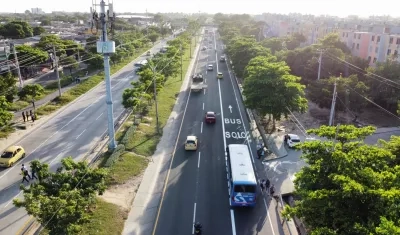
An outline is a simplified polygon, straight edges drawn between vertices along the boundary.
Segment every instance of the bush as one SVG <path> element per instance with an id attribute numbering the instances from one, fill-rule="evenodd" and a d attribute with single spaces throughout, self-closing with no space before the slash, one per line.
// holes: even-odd
<path id="1" fill-rule="evenodd" d="M 125 133 L 125 134 L 121 141 L 121 144 L 126 145 L 128 143 L 129 137 L 133 136 L 134 132 L 135 132 L 137 127 L 136 125 L 132 125 Z"/>
<path id="2" fill-rule="evenodd" d="M 106 162 L 105 165 L 105 167 L 111 167 L 117 160 L 125 151 L 125 146 L 121 144 L 122 145 L 118 145 Z"/>

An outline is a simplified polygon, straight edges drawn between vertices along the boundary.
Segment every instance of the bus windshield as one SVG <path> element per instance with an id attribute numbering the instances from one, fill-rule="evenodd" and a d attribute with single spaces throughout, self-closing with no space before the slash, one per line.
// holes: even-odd
<path id="1" fill-rule="evenodd" d="M 256 186 L 254 185 L 235 185 L 234 188 L 234 192 L 253 193 L 256 193 Z"/>

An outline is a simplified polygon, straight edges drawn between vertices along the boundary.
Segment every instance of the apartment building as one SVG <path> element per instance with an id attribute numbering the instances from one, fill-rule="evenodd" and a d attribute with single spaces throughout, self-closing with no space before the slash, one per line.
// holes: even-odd
<path id="1" fill-rule="evenodd" d="M 370 32 L 363 32 L 352 30 L 340 30 L 340 40 L 346 44 L 351 50 L 352 55 L 368 60 L 370 66 L 375 66 L 377 62 L 384 62 L 388 59 L 392 59 L 400 62 L 400 58 L 397 56 L 400 49 L 400 34 L 391 34 L 391 28 L 387 27 L 377 26 L 375 27 L 369 28 Z M 394 27 L 394 32 L 397 32 L 398 28 Z"/>

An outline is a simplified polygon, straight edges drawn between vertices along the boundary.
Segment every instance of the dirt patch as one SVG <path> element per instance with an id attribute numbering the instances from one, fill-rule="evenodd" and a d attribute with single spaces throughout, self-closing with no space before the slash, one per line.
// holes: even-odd
<path id="1" fill-rule="evenodd" d="M 134 199 L 143 177 L 143 174 L 142 174 L 131 179 L 125 183 L 124 184 L 114 185 L 110 186 L 101 197 L 101 198 L 107 202 L 115 204 L 129 211 L 130 211 L 132 203 Z"/>

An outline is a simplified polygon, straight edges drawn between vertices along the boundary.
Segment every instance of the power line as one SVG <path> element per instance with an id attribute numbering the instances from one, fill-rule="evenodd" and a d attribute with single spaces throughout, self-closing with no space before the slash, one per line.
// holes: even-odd
<path id="1" fill-rule="evenodd" d="M 371 72 L 367 72 L 362 69 L 363 68 L 358 67 L 355 65 L 348 62 L 347 61 L 333 55 L 329 53 L 327 53 L 329 57 L 329 58 L 338 60 L 339 61 L 346 64 L 351 66 L 350 69 L 352 66 L 354 70 L 357 69 L 360 71 L 364 72 L 366 74 L 362 74 L 369 77 L 374 76 L 375 76 L 382 79 L 386 81 L 394 84 L 400 86 L 400 83 L 396 82 L 392 80 L 376 74 Z M 378 80 L 379 81 L 383 82 L 384 81 Z M 388 85 L 390 85 L 389 83 Z M 398 88 L 397 86 L 396 88 Z"/>
<path id="2" fill-rule="evenodd" d="M 400 120 L 400 117 L 396 115 L 384 108 L 378 104 L 374 102 L 368 98 L 362 95 L 356 91 L 352 88 L 346 85 L 345 86 L 353 91 L 362 97 L 366 100 L 374 105 L 388 114 L 394 117 L 399 120 Z"/>
<path id="3" fill-rule="evenodd" d="M 152 83 L 154 82 L 155 78 L 155 76 L 154 76 L 152 81 L 149 85 L 141 95 L 139 99 L 140 102 L 141 101 L 149 88 L 153 85 Z M 59 211 L 60 210 L 62 206 L 61 205 L 51 217 L 43 226 L 45 228 L 48 224 L 54 217 Z M 79 186 L 82 181 L 86 176 L 88 173 L 87 171 L 78 182 L 76 186 L 75 185 L 74 190 Z M 166 68 L 172 61 L 172 59 L 178 54 L 177 52 L 174 56 L 165 67 L 158 72 L 160 72 Z M 139 101 L 133 108 L 131 109 L 135 109 L 140 103 Z"/>

